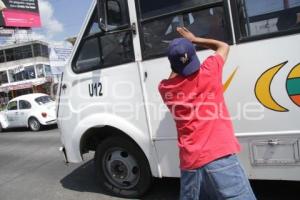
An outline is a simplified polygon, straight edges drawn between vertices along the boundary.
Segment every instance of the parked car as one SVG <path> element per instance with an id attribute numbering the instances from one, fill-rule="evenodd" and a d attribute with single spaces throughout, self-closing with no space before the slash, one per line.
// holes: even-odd
<path id="1" fill-rule="evenodd" d="M 33 94 L 29 94 L 20 96 L 9 101 L 5 110 L 0 113 L 0 132 L 4 129 L 20 127 L 29 127 L 33 131 L 38 131 L 44 126 L 49 125 L 56 124 L 57 120 L 56 119 L 56 107 L 54 102 L 49 95 L 40 93 L 35 93 Z"/>

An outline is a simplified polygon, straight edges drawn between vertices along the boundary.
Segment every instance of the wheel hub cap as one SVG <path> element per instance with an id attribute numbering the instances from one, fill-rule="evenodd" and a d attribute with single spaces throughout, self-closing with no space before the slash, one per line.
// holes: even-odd
<path id="1" fill-rule="evenodd" d="M 126 179 L 124 178 L 128 176 L 128 169 L 126 165 L 120 161 L 113 161 L 111 164 L 111 168 L 112 176 L 115 178 L 124 179 Z"/>
<path id="2" fill-rule="evenodd" d="M 37 129 L 38 127 L 38 125 L 36 121 L 34 120 L 31 121 L 31 126 L 33 129 Z"/>
<path id="3" fill-rule="evenodd" d="M 133 187 L 138 183 L 140 176 L 140 172 L 138 164 L 133 156 L 128 153 L 127 151 L 120 149 L 115 149 L 108 151 L 105 155 L 105 159 L 103 163 L 104 169 L 104 174 L 112 184 L 119 188 L 125 189 L 129 189 Z"/>

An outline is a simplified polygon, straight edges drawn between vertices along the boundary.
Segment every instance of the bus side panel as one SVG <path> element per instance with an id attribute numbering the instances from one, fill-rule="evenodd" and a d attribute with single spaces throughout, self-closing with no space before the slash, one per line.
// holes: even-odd
<path id="1" fill-rule="evenodd" d="M 248 173 L 249 177 L 253 179 L 294 180 L 300 180 L 299 176 L 293 174 L 300 170 L 299 150 L 300 128 L 297 122 L 297 116 L 299 116 L 300 109 L 290 98 L 286 88 L 287 78 L 292 69 L 300 62 L 299 57 L 297 54 L 300 50 L 300 39 L 298 35 L 292 35 L 231 46 L 230 54 L 223 70 L 223 80 L 225 91 L 225 97 L 233 122 L 236 134 L 242 146 L 242 151 L 239 156 Z M 164 58 L 157 59 L 143 62 L 143 66 L 149 75 L 146 83 L 146 87 L 148 91 L 148 100 L 151 105 L 156 105 L 157 111 L 151 110 L 151 121 L 153 132 L 153 136 L 159 157 L 159 162 L 163 176 L 174 177 L 179 177 L 179 172 L 178 151 L 176 138 L 177 134 L 174 122 L 169 112 L 163 103 L 157 89 L 159 82 L 163 79 L 167 78 L 170 72 L 168 60 Z M 262 81 L 262 84 L 268 86 L 270 94 L 277 103 L 287 110 L 279 111 L 277 106 L 273 108 L 266 104 L 271 103 L 271 99 L 258 99 L 257 93 L 265 92 L 255 88 L 258 81 Z M 271 77 L 271 81 L 267 82 L 261 79 L 262 75 L 270 69 L 288 61 L 278 72 Z M 213 53 L 212 51 L 202 51 L 197 53 L 202 61 L 209 55 Z M 273 101 L 271 105 L 277 105 Z"/>
<path id="2" fill-rule="evenodd" d="M 237 45 L 231 48 L 229 59 L 224 70 L 223 82 L 232 72 L 232 67 L 236 67 L 237 71 L 229 87 L 225 93 L 226 100 L 234 123 L 235 130 L 243 147 L 240 157 L 251 179 L 292 180 L 300 180 L 300 176 L 299 172 L 300 168 L 299 150 L 300 128 L 298 121 L 300 109 L 292 100 L 287 86 L 289 79 L 289 75 L 300 62 L 299 54 L 300 50 L 300 34 L 293 35 L 251 42 Z"/>

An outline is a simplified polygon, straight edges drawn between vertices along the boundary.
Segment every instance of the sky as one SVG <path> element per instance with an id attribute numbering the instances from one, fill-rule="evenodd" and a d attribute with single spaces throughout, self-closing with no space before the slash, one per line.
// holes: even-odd
<path id="1" fill-rule="evenodd" d="M 90 6 L 91 6 L 92 0 L 39 0 L 39 6 L 42 23 L 42 27 L 33 29 L 34 34 L 45 38 L 49 40 L 60 41 L 64 40 L 69 37 L 76 36 L 80 30 Z"/>
<path id="2" fill-rule="evenodd" d="M 18 34 L 12 37 L 0 37 L 0 46 L 13 43 L 16 41 L 37 40 L 41 40 L 50 43 L 60 43 L 64 44 L 67 38 L 77 36 L 79 32 L 91 5 L 93 0 L 38 0 L 39 4 L 39 9 L 42 25 L 42 27 L 32 29 L 32 35 L 28 36 L 26 31 L 22 30 L 18 30 Z"/>
<path id="3" fill-rule="evenodd" d="M 70 37 L 76 36 L 78 34 L 93 0 L 38 0 L 42 24 L 42 28 L 34 28 L 30 39 L 37 39 L 46 41 L 50 43 L 54 41 L 60 42 Z M 262 7 L 264 12 L 266 7 L 268 7 L 270 11 L 275 10 L 281 9 L 283 5 L 282 0 L 267 0 L 269 1 L 253 0 L 256 2 L 248 5 L 248 13 L 250 16 L 260 14 L 262 13 Z M 300 5 L 300 0 L 289 0 L 291 7 L 298 6 Z M 0 43 L 1 45 L 5 44 L 8 40 L 13 41 L 16 39 L 0 38 Z M 28 37 L 26 34 L 22 35 L 17 37 Z"/>
<path id="4" fill-rule="evenodd" d="M 76 36 L 80 29 L 93 0 L 38 0 L 39 2 L 40 11 L 42 23 L 42 28 L 36 29 L 33 30 L 33 37 L 34 37 L 50 41 L 60 41 L 64 40 L 69 37 Z M 259 14 L 266 12 L 266 7 L 268 7 L 270 12 L 275 10 L 282 9 L 283 5 L 283 0 L 269 0 L 267 1 L 255 0 L 250 4 L 248 6 L 248 13 L 250 16 Z M 300 4 L 300 0 L 289 0 L 290 7 L 299 6 Z"/>

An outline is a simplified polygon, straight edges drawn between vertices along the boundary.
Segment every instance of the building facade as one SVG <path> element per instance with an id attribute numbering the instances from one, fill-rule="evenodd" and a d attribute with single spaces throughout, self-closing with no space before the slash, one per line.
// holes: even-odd
<path id="1" fill-rule="evenodd" d="M 38 92 L 50 94 L 51 93 L 52 75 L 49 56 L 49 51 L 48 44 L 44 42 L 38 41 L 32 41 L 28 42 L 9 45 L 4 47 L 0 47 L 0 101 L 1 105 L 5 104 L 12 98 L 25 94 Z"/>

